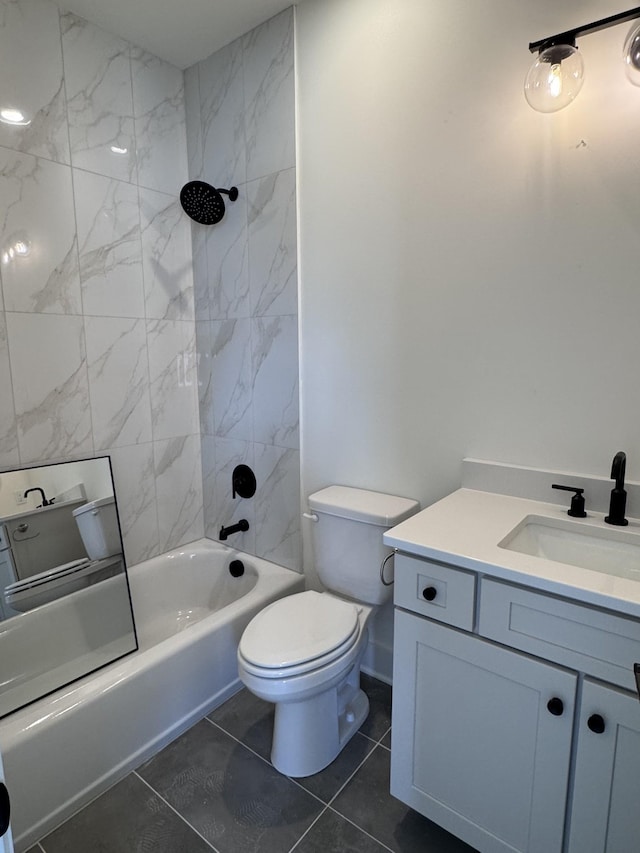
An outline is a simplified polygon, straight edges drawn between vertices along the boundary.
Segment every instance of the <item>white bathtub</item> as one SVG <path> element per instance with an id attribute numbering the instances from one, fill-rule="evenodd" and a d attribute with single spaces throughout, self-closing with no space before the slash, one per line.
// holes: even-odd
<path id="1" fill-rule="evenodd" d="M 128 569 L 140 650 L 21 710 L 0 721 L 0 747 L 12 803 L 12 828 L 17 852 L 22 851 L 152 755 L 239 689 L 236 661 L 237 644 L 247 622 L 270 601 L 303 589 L 302 575 L 204 539 Z M 243 577 L 232 578 L 227 568 L 233 559 L 240 559 L 246 568 Z"/>
<path id="2" fill-rule="evenodd" d="M 2 688 L 0 699 L 0 713 L 3 717 L 10 712 L 39 697 L 44 696 L 118 658 L 135 648 L 135 638 L 132 626 L 127 585 L 120 558 L 116 558 L 106 570 L 116 569 L 118 573 L 24 613 L 0 623 L 0 681 Z M 109 619 L 104 618 L 105 611 L 109 613 Z"/>

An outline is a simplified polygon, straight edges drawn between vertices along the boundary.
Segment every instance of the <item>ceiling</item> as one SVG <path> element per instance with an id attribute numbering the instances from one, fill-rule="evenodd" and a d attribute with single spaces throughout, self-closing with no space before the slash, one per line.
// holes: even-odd
<path id="1" fill-rule="evenodd" d="M 293 4 L 296 0 L 55 0 L 61 8 L 75 13 L 93 23 L 145 49 L 151 53 L 181 68 L 185 68 L 207 57 L 217 50 Z"/>

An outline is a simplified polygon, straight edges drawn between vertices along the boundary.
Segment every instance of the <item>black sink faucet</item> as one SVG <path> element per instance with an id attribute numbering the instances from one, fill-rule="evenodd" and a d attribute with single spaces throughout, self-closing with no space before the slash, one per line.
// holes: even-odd
<path id="1" fill-rule="evenodd" d="M 587 517 L 585 506 L 584 489 L 582 488 L 572 486 L 556 484 L 552 484 L 552 488 L 567 491 L 574 492 L 569 510 L 567 510 L 567 514 L 572 517 L 583 518 Z"/>
<path id="2" fill-rule="evenodd" d="M 26 498 L 32 492 L 40 492 L 42 500 L 41 507 L 45 507 L 50 505 L 54 503 L 55 497 L 52 501 L 47 500 L 43 489 L 39 487 L 33 487 L 35 488 L 30 488 L 25 491 L 23 497 Z"/>
<path id="3" fill-rule="evenodd" d="M 609 513 L 604 519 L 606 523 L 618 526 L 624 526 L 628 525 L 628 521 L 625 517 L 626 501 L 627 494 L 624 488 L 625 473 L 626 465 L 626 454 L 621 451 L 616 453 L 613 459 L 611 471 L 611 479 L 615 480 L 615 487 L 611 490 Z"/>

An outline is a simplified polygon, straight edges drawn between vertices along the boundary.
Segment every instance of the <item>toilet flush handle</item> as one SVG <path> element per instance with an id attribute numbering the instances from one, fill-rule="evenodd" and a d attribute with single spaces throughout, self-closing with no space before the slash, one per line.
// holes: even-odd
<path id="1" fill-rule="evenodd" d="M 319 516 L 315 513 L 304 512 L 303 514 L 302 514 L 304 518 L 308 519 L 316 523 L 319 521 Z"/>

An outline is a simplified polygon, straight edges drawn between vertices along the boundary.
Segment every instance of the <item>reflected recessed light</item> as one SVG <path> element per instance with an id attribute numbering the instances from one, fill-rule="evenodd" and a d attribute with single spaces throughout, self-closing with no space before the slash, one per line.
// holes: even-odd
<path id="1" fill-rule="evenodd" d="M 12 108 L 4 108 L 0 110 L 0 120 L 5 123 L 15 125 L 26 126 L 30 124 L 30 120 L 27 120 L 24 114 L 19 110 Z"/>
<path id="2" fill-rule="evenodd" d="M 28 235 L 24 232 L 12 235 L 7 240 L 2 248 L 1 259 L 3 264 L 8 264 L 15 259 L 28 257 L 31 253 L 32 245 Z"/>
<path id="3" fill-rule="evenodd" d="M 111 151 L 116 154 L 126 154 L 129 150 L 125 147 L 120 147 L 115 145 L 111 145 L 113 146 L 110 146 Z"/>

